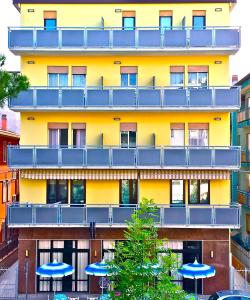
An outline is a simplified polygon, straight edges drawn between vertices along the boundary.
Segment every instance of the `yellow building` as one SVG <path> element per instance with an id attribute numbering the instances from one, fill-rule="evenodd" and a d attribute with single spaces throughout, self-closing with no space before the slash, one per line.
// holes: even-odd
<path id="1" fill-rule="evenodd" d="M 21 169 L 20 190 L 20 206 L 9 206 L 9 226 L 20 228 L 19 255 L 19 291 L 24 292 L 24 282 L 23 269 L 25 262 L 29 261 L 29 292 L 52 291 L 53 286 L 63 291 L 99 292 L 97 281 L 86 276 L 83 271 L 85 265 L 103 258 L 111 251 L 115 241 L 123 239 L 123 230 L 128 219 L 143 197 L 152 198 L 159 206 L 159 234 L 170 241 L 166 245 L 179 254 L 179 264 L 193 261 L 196 256 L 202 262 L 214 265 L 218 274 L 212 279 L 199 283 L 199 293 L 209 294 L 217 290 L 229 288 L 230 244 L 230 228 L 239 228 L 239 208 L 230 206 L 230 171 L 239 169 L 240 161 L 239 148 L 230 146 L 230 112 L 238 110 L 240 105 L 240 89 L 230 86 L 229 69 L 229 56 L 237 52 L 240 46 L 240 28 L 229 27 L 230 12 L 236 0 L 201 0 L 197 1 L 177 0 L 164 1 L 110 0 L 38 0 L 13 0 L 21 15 L 21 28 L 9 28 L 9 48 L 15 54 L 21 56 L 21 71 L 30 78 L 31 88 L 8 101 L 10 108 L 21 113 L 21 132 L 20 147 L 10 147 L 8 159 L 10 167 Z M 75 265 L 75 275 L 53 284 L 48 280 L 36 278 L 35 271 L 37 265 L 56 259 Z M 193 291 L 192 281 L 175 278 L 186 291 Z"/>

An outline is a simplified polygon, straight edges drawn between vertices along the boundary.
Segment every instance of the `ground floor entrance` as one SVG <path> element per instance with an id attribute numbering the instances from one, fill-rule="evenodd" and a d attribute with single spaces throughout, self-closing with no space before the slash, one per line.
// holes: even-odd
<path id="1" fill-rule="evenodd" d="M 117 242 L 124 239 L 123 234 L 123 229 L 115 228 L 94 228 L 95 232 L 87 228 L 52 228 L 48 229 L 44 228 L 31 228 L 27 229 L 20 229 L 19 244 L 19 293 L 24 293 L 26 284 L 24 273 L 25 267 L 28 263 L 29 267 L 28 282 L 28 293 L 47 292 L 73 292 L 100 293 L 99 278 L 92 276 L 87 276 L 84 271 L 85 267 L 90 263 L 96 262 L 110 258 L 114 255 L 114 247 Z M 164 243 L 164 247 L 170 249 L 177 254 L 178 266 L 180 268 L 182 264 L 194 262 L 195 258 L 201 263 L 205 263 L 214 266 L 217 272 L 215 277 L 198 281 L 198 292 L 201 294 L 211 294 L 215 291 L 229 288 L 229 231 L 226 229 L 180 229 L 171 228 L 159 230 L 159 237 L 167 239 Z M 60 280 L 50 280 L 41 278 L 35 274 L 36 268 L 41 265 L 54 260 L 71 264 L 75 269 L 75 273 L 71 276 L 66 277 Z M 187 292 L 194 292 L 194 280 L 183 279 L 175 270 L 171 275 L 175 283 L 179 285 Z"/>

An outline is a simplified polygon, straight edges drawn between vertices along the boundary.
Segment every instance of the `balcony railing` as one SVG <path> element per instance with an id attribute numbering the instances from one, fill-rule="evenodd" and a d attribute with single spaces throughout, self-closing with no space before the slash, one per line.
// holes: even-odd
<path id="1" fill-rule="evenodd" d="M 11 227 L 33 227 L 70 226 L 74 227 L 89 226 L 91 222 L 95 222 L 97 227 L 113 226 L 120 227 L 126 227 L 126 221 L 131 220 L 131 215 L 139 206 L 130 206 L 122 207 L 118 205 L 79 205 L 57 204 L 44 204 L 40 205 L 25 203 L 27 204 L 10 205 L 8 208 L 8 225 Z M 164 227 L 211 227 L 239 228 L 240 224 L 240 207 L 238 206 L 195 205 L 173 207 L 168 205 L 160 205 L 155 215 L 155 222 L 157 226 Z"/>
<path id="2" fill-rule="evenodd" d="M 68 146 L 64 148 L 59 148 L 44 146 L 9 146 L 8 151 L 8 163 L 10 167 L 15 168 L 88 168 L 93 169 L 106 168 L 114 168 L 135 169 L 133 168 L 156 169 L 181 169 L 185 168 L 192 169 L 238 169 L 240 166 L 240 147 L 169 147 L 142 147 L 132 148 L 110 147 L 106 146 L 102 147 L 96 147 L 72 148 Z"/>
<path id="3" fill-rule="evenodd" d="M 88 110 L 176 110 L 225 110 L 230 111 L 239 109 L 240 105 L 240 87 L 147 87 L 137 87 L 133 88 L 129 87 L 88 87 L 84 88 L 68 87 L 32 87 L 26 91 L 20 92 L 16 98 L 9 99 L 9 107 L 15 110 L 72 110 L 77 110 L 81 109 Z"/>
<path id="4" fill-rule="evenodd" d="M 237 116 L 237 120 L 239 124 L 238 125 L 239 127 L 250 126 L 250 108 L 244 108 L 239 111 Z"/>
<path id="5" fill-rule="evenodd" d="M 238 193 L 238 202 L 241 204 L 250 208 L 250 192 L 245 191 L 241 190 L 239 190 Z"/>
<path id="6" fill-rule="evenodd" d="M 248 149 L 244 149 L 246 150 L 242 150 L 241 155 L 241 162 L 244 163 L 250 163 L 250 150 Z"/>
<path id="7" fill-rule="evenodd" d="M 9 29 L 9 46 L 10 50 L 15 51 L 19 50 L 34 51 L 40 50 L 45 51 L 79 51 L 83 52 L 94 51 L 148 51 L 152 50 L 163 51 L 176 51 L 183 50 L 187 51 L 194 50 L 207 51 L 207 49 L 229 51 L 237 51 L 240 46 L 240 27 L 206 27 L 205 29 L 195 30 L 191 27 L 173 27 L 172 30 L 164 30 L 158 27 L 136 27 L 135 30 L 125 30 L 119 27 L 59 27 L 54 30 L 46 30 L 42 27 L 13 27 Z"/>

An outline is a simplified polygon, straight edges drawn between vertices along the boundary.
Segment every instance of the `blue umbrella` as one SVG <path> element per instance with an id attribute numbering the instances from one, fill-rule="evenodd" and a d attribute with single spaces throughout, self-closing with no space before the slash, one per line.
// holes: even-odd
<path id="1" fill-rule="evenodd" d="M 101 262 L 97 262 L 89 265 L 85 267 L 85 271 L 87 275 L 102 276 L 107 276 L 112 274 L 110 265 L 108 265 L 103 259 Z"/>
<path id="2" fill-rule="evenodd" d="M 202 264 L 198 263 L 196 259 L 195 259 L 194 263 L 192 263 L 184 264 L 181 269 L 178 270 L 178 273 L 184 277 L 184 278 L 195 279 L 195 293 L 197 299 L 197 279 L 199 279 L 211 277 L 215 276 L 216 272 L 215 268 L 211 266 L 204 264 Z"/>
<path id="3" fill-rule="evenodd" d="M 73 267 L 65 263 L 58 262 L 55 260 L 51 263 L 45 264 L 36 269 L 36 274 L 39 275 L 44 278 L 63 278 L 61 277 L 72 275 L 74 272 L 75 271 Z"/>

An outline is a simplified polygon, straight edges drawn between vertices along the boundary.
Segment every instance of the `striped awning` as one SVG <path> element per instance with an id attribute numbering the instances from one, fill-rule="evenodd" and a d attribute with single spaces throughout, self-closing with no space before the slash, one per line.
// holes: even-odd
<path id="1" fill-rule="evenodd" d="M 218 179 L 225 180 L 230 179 L 230 171 L 218 170 L 209 171 L 207 170 L 141 170 L 140 173 L 140 179 L 146 180 L 149 179 L 158 180 L 162 180 L 167 179 L 165 180 L 182 179 L 203 179 L 214 180 Z"/>
<path id="2" fill-rule="evenodd" d="M 28 179 L 34 179 L 38 180 L 47 179 L 77 179 L 98 180 L 108 180 L 131 179 L 138 179 L 138 170 L 21 170 L 21 178 Z"/>

